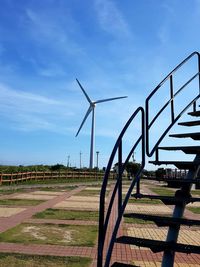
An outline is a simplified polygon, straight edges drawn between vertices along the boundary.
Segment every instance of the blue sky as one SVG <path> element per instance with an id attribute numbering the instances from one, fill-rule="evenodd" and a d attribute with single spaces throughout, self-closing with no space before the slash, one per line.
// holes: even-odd
<path id="1" fill-rule="evenodd" d="M 44 0 L 40 1 L 22 0 L 0 0 L 0 19 L 0 164 L 53 164 L 60 163 L 67 164 L 67 158 L 70 154 L 70 164 L 79 167 L 79 153 L 82 152 L 82 160 L 83 166 L 88 166 L 89 156 L 90 130 L 91 117 L 89 119 L 76 139 L 75 135 L 88 106 L 88 104 L 75 80 L 77 77 L 93 100 L 118 96 L 127 95 L 128 99 L 99 104 L 96 109 L 96 150 L 100 151 L 99 158 L 100 166 L 105 166 L 116 139 L 123 126 L 136 107 L 143 105 L 146 97 L 163 77 L 174 67 L 191 52 L 199 50 L 200 42 L 200 0 L 142 0 L 138 1 L 102 0 Z"/>

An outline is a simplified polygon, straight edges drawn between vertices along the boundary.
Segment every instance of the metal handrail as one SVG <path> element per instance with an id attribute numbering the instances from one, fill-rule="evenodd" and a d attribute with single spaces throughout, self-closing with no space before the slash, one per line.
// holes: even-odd
<path id="1" fill-rule="evenodd" d="M 103 252 L 105 239 L 111 212 L 112 207 L 118 190 L 119 197 L 118 208 L 118 215 L 110 241 L 107 253 L 104 267 L 108 267 L 110 262 L 111 257 L 114 244 L 122 217 L 129 198 L 133 189 L 135 184 L 139 184 L 140 178 L 141 173 L 145 165 L 145 155 L 151 157 L 154 153 L 158 151 L 158 146 L 170 129 L 190 106 L 193 105 L 194 110 L 196 110 L 196 100 L 200 97 L 200 93 L 191 101 L 188 104 L 175 118 L 174 111 L 174 101 L 175 97 L 195 79 L 199 76 L 199 92 L 200 90 L 200 54 L 197 52 L 193 52 L 167 75 L 155 89 L 151 93 L 146 99 L 145 103 L 145 107 L 146 115 L 143 108 L 139 107 L 128 120 L 117 140 L 110 157 L 105 174 L 100 195 L 99 222 L 98 251 L 97 267 L 102 267 L 103 259 Z M 123 203 L 121 198 L 122 188 L 122 175 L 125 168 L 129 160 L 135 149 L 141 141 L 142 143 L 142 162 L 141 167 L 131 184 L 124 200 Z M 141 111 L 141 127 L 142 131 L 140 136 L 130 151 L 123 165 L 122 162 L 122 139 L 128 127 L 135 117 Z M 173 75 L 177 70 L 194 56 L 198 56 L 198 72 L 191 78 L 174 93 L 173 90 Z M 171 123 L 162 134 L 159 139 L 155 144 L 151 151 L 149 147 L 149 130 L 160 115 L 165 109 L 169 105 L 171 105 Z M 149 123 L 149 101 L 164 83 L 169 80 L 170 82 L 170 98 L 158 112 Z M 118 149 L 119 170 L 117 179 L 110 201 L 107 211 L 106 216 L 104 215 L 105 209 L 105 196 L 109 173 L 111 168 Z M 144 145 L 146 140 L 146 146 Z"/>
<path id="2" fill-rule="evenodd" d="M 102 266 L 103 257 L 103 253 L 104 243 L 111 211 L 118 188 L 119 190 L 119 185 L 125 168 L 127 163 L 131 156 L 134 150 L 142 140 L 142 147 L 141 151 L 142 155 L 142 162 L 141 167 L 137 174 L 136 173 L 136 177 L 140 174 L 145 164 L 145 147 L 144 114 L 144 109 L 140 106 L 131 116 L 122 130 L 116 142 L 110 157 L 105 173 L 101 191 L 100 196 L 99 219 L 99 225 L 98 248 L 98 259 L 97 266 L 100 267 Z M 132 122 L 134 119 L 140 112 L 141 114 L 141 125 L 142 133 L 135 143 L 124 163 L 124 164 L 120 166 L 116 183 L 113 191 L 107 211 L 106 216 L 104 216 L 105 210 L 105 199 L 106 189 L 108 181 L 109 173 L 111 169 L 113 162 L 114 159 L 118 149 L 121 151 L 119 157 L 122 155 L 122 148 L 121 150 L 122 140 L 124 135 L 129 126 Z M 124 207 L 124 201 L 123 203 L 119 208 L 120 212 L 123 205 Z M 114 242 L 114 238 L 111 242 L 112 243 Z M 122 217 L 123 213 L 122 215 L 121 213 L 121 219 Z M 132 186 L 133 182 L 131 185 Z"/>
<path id="3" fill-rule="evenodd" d="M 188 108 L 193 104 L 195 107 L 196 103 L 196 100 L 200 97 L 199 93 L 175 118 L 174 111 L 174 98 L 189 84 L 196 78 L 199 77 L 199 92 L 200 90 L 200 54 L 197 52 L 193 52 L 167 75 L 159 84 L 150 94 L 146 99 L 145 103 L 146 119 L 146 154 L 150 157 L 153 155 L 158 146 L 161 142 L 167 133 L 170 129 L 177 121 Z M 154 146 L 150 152 L 149 143 L 149 130 L 154 123 L 163 111 L 170 103 L 171 105 L 171 123 L 166 129 Z M 182 65 L 183 65 L 190 60 L 193 56 L 197 56 L 198 60 L 198 70 L 196 74 L 191 78 L 182 86 L 178 89 L 176 93 L 173 92 L 173 76 L 176 71 L 180 69 Z M 149 123 L 149 102 L 150 100 L 153 96 L 166 81 L 170 80 L 170 93 L 171 97 L 170 98 L 159 111 Z"/>

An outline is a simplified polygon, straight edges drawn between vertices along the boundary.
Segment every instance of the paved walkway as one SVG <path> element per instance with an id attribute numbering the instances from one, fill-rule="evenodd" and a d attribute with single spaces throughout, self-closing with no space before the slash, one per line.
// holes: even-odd
<path id="1" fill-rule="evenodd" d="M 0 218 L 0 232 L 3 232 L 21 223 L 26 222 L 36 224 L 36 223 L 43 224 L 43 223 L 60 224 L 89 225 L 96 225 L 99 223 L 95 221 L 67 220 L 33 219 L 32 217 L 34 214 L 56 206 L 63 202 L 67 203 L 68 201 L 71 203 L 79 198 L 73 196 L 87 187 L 80 184 L 80 186 L 72 190 L 64 192 L 60 195 L 56 195 L 52 198 L 36 206 L 27 207 L 19 213 L 6 218 Z M 97 247 L 75 247 L 54 245 L 30 244 L 5 243 L 0 242 L 0 252 L 12 252 L 30 254 L 64 256 L 84 256 L 92 258 L 92 262 L 91 267 L 96 267 Z M 112 262 L 116 261 L 135 264 L 136 266 L 147 267 L 157 267 L 161 265 L 162 253 L 152 253 L 149 249 L 137 248 L 127 245 L 115 244 L 112 256 Z M 156 238 L 161 240 L 166 228 L 158 228 L 153 225 L 135 225 L 122 222 L 119 230 L 118 235 L 128 234 L 129 235 L 139 234 L 147 238 L 147 231 L 151 238 L 151 236 L 157 235 Z M 192 254 L 189 255 L 177 252 L 175 260 L 175 267 L 195 267 L 199 266 L 200 259 L 200 255 Z M 115 204 L 110 217 L 111 224 L 108 229 L 106 240 L 106 246 L 108 245 L 111 235 L 111 234 L 117 214 L 117 199 L 115 199 Z M 188 231 L 186 236 L 183 231 L 183 238 L 189 238 L 193 237 L 194 241 L 194 244 L 199 244 L 199 238 L 200 232 L 195 229 L 184 228 L 185 231 Z M 142 212 L 144 212 L 145 210 L 144 206 L 146 206 L 146 212 L 150 209 L 152 205 L 142 205 Z M 142 186 L 143 192 L 150 193 L 150 189 L 146 186 Z M 164 205 L 153 205 L 156 206 L 160 206 L 157 212 L 163 211 Z M 199 215 L 195 215 L 190 211 L 187 216 L 191 215 L 194 217 L 199 217 Z M 171 206 L 166 207 L 167 213 L 172 210 Z M 86 209 L 89 204 L 89 199 L 85 205 Z M 15 193 L 14 196 L 16 196 L 20 193 Z M 108 203 L 111 193 L 108 196 Z M 136 207 L 132 203 L 130 206 Z M 10 198 L 8 195 L 4 198 Z M 110 190 L 112 193 L 112 185 Z M 49 192 L 49 195 L 54 195 Z"/>

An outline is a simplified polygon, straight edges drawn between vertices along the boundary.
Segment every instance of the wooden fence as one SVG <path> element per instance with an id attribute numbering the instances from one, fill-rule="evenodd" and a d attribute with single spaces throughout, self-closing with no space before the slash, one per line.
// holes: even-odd
<path id="1" fill-rule="evenodd" d="M 81 179 L 82 180 L 87 180 L 89 179 L 94 180 L 103 179 L 104 174 L 103 172 L 93 171 L 60 171 L 62 172 L 56 171 L 34 171 L 32 172 L 21 172 L 6 174 L 8 173 L 0 173 L 0 185 L 4 185 L 15 184 L 22 182 L 31 181 L 44 180 L 49 180 L 53 179 L 58 180 L 74 180 L 76 179 L 77 181 Z M 115 175 L 116 174 L 112 173 L 110 175 L 110 179 L 114 179 Z"/>

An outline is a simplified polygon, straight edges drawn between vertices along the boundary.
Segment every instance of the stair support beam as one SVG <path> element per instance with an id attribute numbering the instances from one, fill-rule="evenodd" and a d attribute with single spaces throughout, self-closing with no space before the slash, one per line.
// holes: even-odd
<path id="1" fill-rule="evenodd" d="M 122 142 L 121 140 L 119 145 L 118 152 L 118 178 L 117 176 L 118 182 L 118 215 L 119 213 L 121 208 L 122 202 Z"/>
<path id="2" fill-rule="evenodd" d="M 174 265 L 174 261 L 175 253 L 176 252 L 168 250 L 170 251 L 164 251 L 161 267 L 173 267 Z M 177 243 L 177 240 L 179 235 L 180 225 L 178 226 L 170 226 L 168 230 L 167 239 L 166 237 L 166 242 L 172 242 Z M 176 218 L 182 218 L 185 210 L 186 203 L 183 202 L 182 204 L 175 205 L 173 213 L 173 217 Z M 187 175 L 185 179 L 194 179 L 196 176 L 199 170 L 199 166 L 195 171 L 193 170 L 189 170 Z M 181 190 L 187 194 L 190 194 L 190 189 L 191 191 L 192 184 L 187 184 L 189 185 L 183 185 L 181 189 Z M 194 160 L 194 162 L 196 162 L 200 163 L 200 154 L 197 154 Z M 183 196 L 184 198 L 184 193 Z"/>

